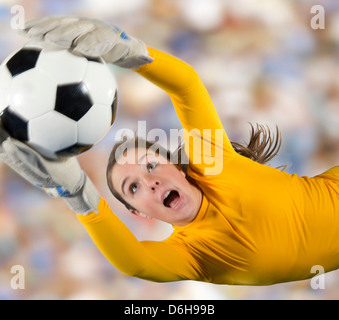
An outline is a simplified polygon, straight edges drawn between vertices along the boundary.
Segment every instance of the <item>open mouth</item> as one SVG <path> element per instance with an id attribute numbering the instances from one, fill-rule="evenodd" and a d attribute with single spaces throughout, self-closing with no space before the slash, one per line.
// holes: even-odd
<path id="1" fill-rule="evenodd" d="M 166 207 L 171 208 L 172 208 L 177 204 L 180 199 L 180 196 L 178 192 L 174 190 L 171 190 L 166 192 L 163 203 Z"/>

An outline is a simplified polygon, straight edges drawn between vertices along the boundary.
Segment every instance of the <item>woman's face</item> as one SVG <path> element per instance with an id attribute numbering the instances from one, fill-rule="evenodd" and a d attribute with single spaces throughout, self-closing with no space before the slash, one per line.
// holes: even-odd
<path id="1" fill-rule="evenodd" d="M 129 210 L 133 213 L 139 216 L 147 218 L 154 218 L 179 226 L 186 225 L 194 220 L 200 208 L 202 198 L 202 194 L 200 190 L 188 182 L 183 171 L 179 170 L 175 165 L 169 163 L 166 159 L 150 150 L 139 148 L 125 154 L 124 163 L 117 162 L 113 167 L 111 177 L 114 188 L 122 197 L 126 201 L 137 210 Z"/>

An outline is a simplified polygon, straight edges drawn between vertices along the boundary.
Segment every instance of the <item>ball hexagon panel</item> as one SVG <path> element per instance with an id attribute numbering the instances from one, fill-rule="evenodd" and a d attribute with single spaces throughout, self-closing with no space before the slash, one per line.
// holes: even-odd
<path id="1" fill-rule="evenodd" d="M 88 91 L 83 82 L 80 83 L 57 86 L 57 90 L 55 106 L 55 110 L 64 115 L 76 121 L 80 120 L 88 111 L 92 107 L 93 103 L 90 98 Z"/>
<path id="2" fill-rule="evenodd" d="M 102 59 L 104 58 L 98 57 L 84 57 L 89 61 L 100 63 L 104 63 L 106 62 Z"/>
<path id="3" fill-rule="evenodd" d="M 107 133 L 111 126 L 112 111 L 109 105 L 94 104 L 87 114 L 79 120 L 77 124 L 78 126 L 78 142 L 81 144 L 93 144 L 97 142 L 103 138 Z"/>
<path id="4" fill-rule="evenodd" d="M 29 138 L 28 143 L 35 147 L 40 152 L 45 156 L 49 158 L 55 158 L 54 152 L 69 147 L 77 142 L 77 123 L 69 118 L 55 111 L 51 111 L 46 114 L 29 121 L 28 124 L 28 134 Z"/>
<path id="5" fill-rule="evenodd" d="M 115 94 L 115 95 L 112 105 L 111 103 L 112 116 L 111 121 L 111 125 L 113 125 L 115 119 L 118 106 L 118 93 L 116 89 Z"/>
<path id="6" fill-rule="evenodd" d="M 58 158 L 61 157 L 70 157 L 68 156 L 73 155 L 75 156 L 80 154 L 90 149 L 93 145 L 82 145 L 78 143 L 75 144 L 67 148 L 60 150 L 56 152 L 55 153 Z"/>
<path id="7" fill-rule="evenodd" d="M 90 61 L 85 75 L 83 81 L 91 94 L 91 97 L 94 103 L 106 104 L 111 105 L 115 96 L 115 91 L 117 87 L 117 82 L 111 71 L 106 63 L 99 63 Z"/>
<path id="8" fill-rule="evenodd" d="M 54 109 L 57 85 L 52 79 L 46 76 L 46 74 L 35 68 L 21 74 L 20 76 L 13 78 L 9 93 L 9 107 L 15 112 L 21 115 L 23 119 L 28 120 L 35 118 L 43 114 Z"/>
<path id="9" fill-rule="evenodd" d="M 47 49 L 44 49 L 40 57 L 36 67 L 43 71 L 60 85 L 63 84 L 76 83 L 82 81 L 83 78 L 87 69 L 88 60 L 86 58 L 77 56 L 74 55 L 67 50 L 55 50 L 51 51 Z"/>
<path id="10" fill-rule="evenodd" d="M 0 68 L 0 82 L 1 86 L 0 95 L 0 112 L 5 108 L 8 106 L 8 95 L 10 88 L 12 80 L 12 77 L 9 71 L 5 65 L 1 65 Z"/>
<path id="11" fill-rule="evenodd" d="M 3 110 L 3 112 L 1 115 L 1 120 L 4 127 L 9 134 L 12 137 L 21 141 L 27 141 L 28 139 L 28 133 L 27 128 L 28 126 L 27 121 L 23 120 L 22 118 L 11 111 L 9 107 L 8 107 Z"/>
<path id="12" fill-rule="evenodd" d="M 37 62 L 40 55 L 41 50 L 37 49 L 29 48 L 25 48 L 17 52 L 7 61 L 6 65 L 12 76 L 14 77 L 22 73 L 35 67 Z"/>

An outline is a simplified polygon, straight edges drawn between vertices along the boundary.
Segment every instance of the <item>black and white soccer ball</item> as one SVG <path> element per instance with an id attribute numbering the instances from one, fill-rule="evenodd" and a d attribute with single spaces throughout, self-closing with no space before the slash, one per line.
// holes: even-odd
<path id="1" fill-rule="evenodd" d="M 86 151 L 99 142 L 107 134 L 115 119 L 118 99 L 117 94 L 117 81 L 111 69 L 101 58 L 91 59 L 73 54 L 68 50 L 43 43 L 29 43 L 10 55 L 0 66 L 0 118 L 3 126 L 12 137 L 26 143 L 47 158 L 52 159 L 77 155 Z"/>

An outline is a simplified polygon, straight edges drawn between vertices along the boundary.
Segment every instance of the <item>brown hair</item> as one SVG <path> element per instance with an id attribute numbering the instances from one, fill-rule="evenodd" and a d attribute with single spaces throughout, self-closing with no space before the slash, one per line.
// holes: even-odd
<path id="1" fill-rule="evenodd" d="M 173 165 L 187 174 L 188 161 L 184 161 L 183 157 L 187 160 L 186 156 L 183 149 L 183 144 L 180 144 L 178 148 L 172 153 L 156 142 L 152 142 L 136 136 L 131 138 L 124 136 L 122 140 L 117 142 L 114 146 L 110 154 L 106 171 L 106 177 L 109 189 L 113 195 L 129 209 L 136 210 L 120 196 L 113 186 L 111 175 L 114 166 L 125 152 L 131 149 L 136 149 L 141 146 L 145 147 L 148 151 L 149 148 L 156 149 L 158 154 L 162 155 L 169 160 L 174 158 L 179 161 Z M 247 144 L 242 144 L 235 142 L 231 142 L 232 146 L 237 153 L 243 156 L 251 159 L 261 164 L 265 164 L 274 158 L 278 153 L 281 146 L 281 133 L 276 125 L 276 135 L 272 134 L 271 129 L 267 126 L 256 124 L 256 128 L 250 123 L 251 128 L 250 133 L 250 138 Z M 194 185 L 195 181 L 186 175 L 187 180 Z M 282 166 L 282 168 L 286 168 L 286 166 Z"/>
<path id="2" fill-rule="evenodd" d="M 251 159 L 259 163 L 263 164 L 267 163 L 275 157 L 278 153 L 280 149 L 281 145 L 281 134 L 278 127 L 276 125 L 276 135 L 272 134 L 271 129 L 267 126 L 256 124 L 256 128 L 250 123 L 251 128 L 249 141 L 247 145 L 243 145 L 239 143 L 235 142 L 231 142 L 234 149 L 237 153 L 241 155 Z"/>

